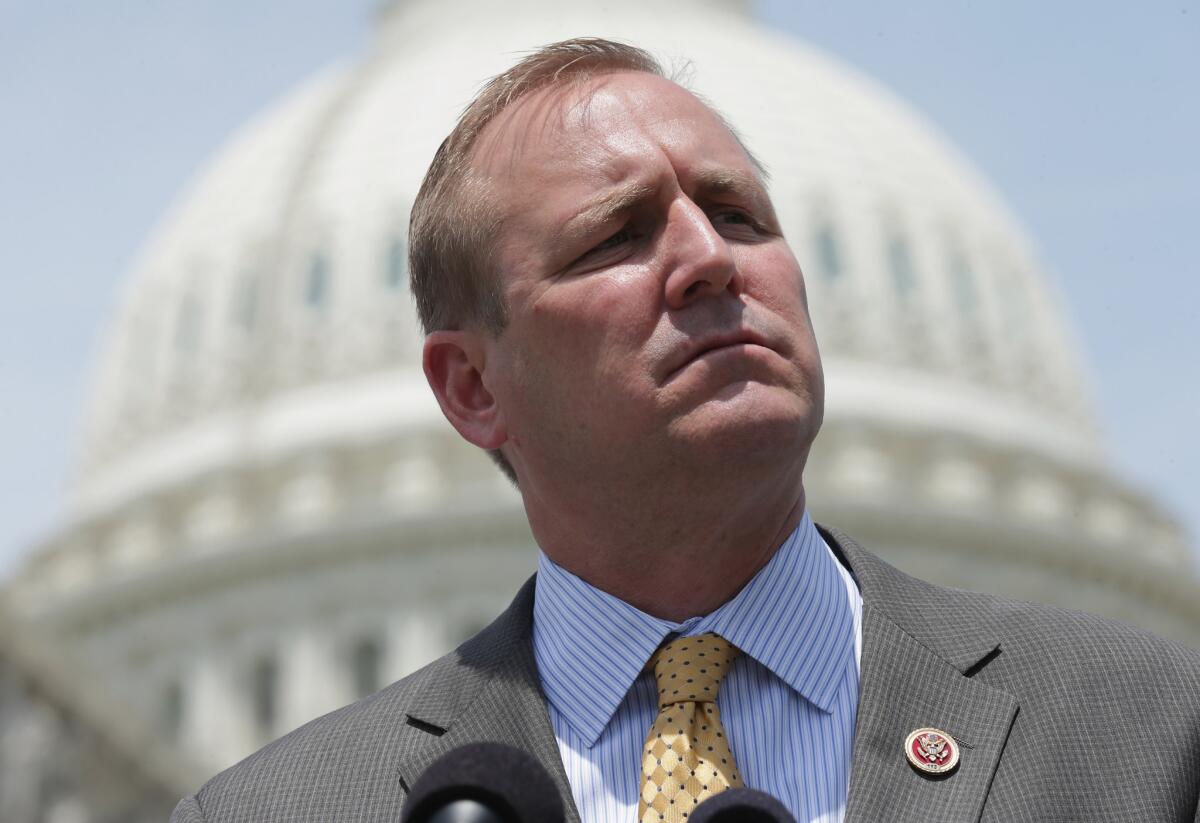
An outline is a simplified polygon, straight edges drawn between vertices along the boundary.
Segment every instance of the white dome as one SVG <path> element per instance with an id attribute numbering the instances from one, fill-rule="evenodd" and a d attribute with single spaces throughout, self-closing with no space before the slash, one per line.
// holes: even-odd
<path id="1" fill-rule="evenodd" d="M 156 231 L 136 266 L 103 362 L 89 426 L 78 502 L 84 511 L 103 509 L 167 483 L 261 455 L 270 460 L 313 439 L 428 420 L 435 410 L 418 371 L 418 336 L 401 269 L 409 205 L 434 149 L 482 78 L 511 62 L 514 52 L 573 33 L 597 31 L 594 14 L 566 9 L 522 15 L 517 7 L 479 2 L 466 12 L 477 23 L 464 32 L 434 3 L 400 3 L 384 22 L 373 53 L 361 64 L 323 73 L 240 131 Z M 831 412 L 912 419 L 1028 444 L 1076 462 L 1094 462 L 1097 453 L 1073 347 L 1028 240 L 977 173 L 928 125 L 884 90 L 858 73 L 792 41 L 766 34 L 739 11 L 690 14 L 682 26 L 659 4 L 631 3 L 604 32 L 647 46 L 671 63 L 690 55 L 689 83 L 727 113 L 772 172 L 774 198 L 808 277 L 817 328 L 829 364 Z"/>
<path id="2" fill-rule="evenodd" d="M 419 337 L 406 280 L 404 245 L 409 207 L 432 153 L 480 82 L 538 44 L 585 32 L 623 39 L 650 48 L 728 116 L 772 172 L 773 197 L 807 277 L 829 385 L 826 431 L 814 455 L 812 499 L 836 507 L 879 495 L 881 482 L 900 495 L 912 485 L 906 460 L 919 452 L 925 491 L 944 505 L 958 505 L 965 494 L 1022 519 L 1049 522 L 1086 511 L 1096 534 L 1112 542 L 1148 526 L 1161 538 L 1160 558 L 1182 563 L 1186 550 L 1175 527 L 1142 497 L 1116 483 L 1105 471 L 1075 350 L 1055 296 L 1026 236 L 984 180 L 937 131 L 879 85 L 826 56 L 755 25 L 743 4 L 613 1 L 601 12 L 531 0 L 510 3 L 460 2 L 453 17 L 432 0 L 393 3 L 383 15 L 367 58 L 320 74 L 239 131 L 156 229 L 134 269 L 99 370 L 72 516 L 77 523 L 111 520 L 123 543 L 155 542 L 126 516 L 149 499 L 189 492 L 185 511 L 174 505 L 165 527 L 207 540 L 235 535 L 255 517 L 228 478 L 259 470 L 273 487 L 258 509 L 332 511 L 347 500 L 345 490 L 330 486 L 330 449 L 371 442 L 392 444 L 384 485 L 423 500 L 463 493 L 456 465 L 477 484 L 478 466 L 448 434 L 419 370 Z M 99 553 L 140 556 L 126 548 Z"/>
<path id="3" fill-rule="evenodd" d="M 743 4 L 609 0 L 593 12 L 545 0 L 445 3 L 415 0 L 392 5 L 365 60 L 324 72 L 239 131 L 154 232 L 132 274 L 100 366 L 78 492 L 61 530 L 36 551 L 9 588 L 22 613 L 77 641 L 97 670 L 145 705 L 189 706 L 168 733 L 214 767 L 227 765 L 284 730 L 356 696 L 345 675 L 364 647 L 373 677 L 396 678 L 441 652 L 497 612 L 533 566 L 529 531 L 516 493 L 442 418 L 420 371 L 418 331 L 403 264 L 408 209 L 433 152 L 479 84 L 536 45 L 580 34 L 611 36 L 650 48 L 669 63 L 694 57 L 688 83 L 725 112 L 772 172 L 773 198 L 806 275 L 828 383 L 826 420 L 805 476 L 810 508 L 905 568 L 939 582 L 1087 608 L 1190 641 L 1200 632 L 1200 607 L 1180 531 L 1151 501 L 1115 480 L 1103 464 L 1066 322 L 1026 236 L 979 175 L 935 130 L 879 86 L 843 65 L 753 24 Z M 276 671 L 282 671 L 278 710 L 262 710 Z"/>
<path id="4" fill-rule="evenodd" d="M 418 332 L 404 266 L 408 209 L 433 151 L 481 82 L 536 45 L 586 32 L 646 46 L 728 116 L 772 173 L 773 198 L 806 274 L 828 382 L 826 425 L 809 465 L 810 502 L 853 520 L 921 502 L 952 518 L 970 510 L 981 533 L 1015 524 L 1074 533 L 1083 526 L 1091 549 L 1149 533 L 1156 560 L 1182 567 L 1188 554 L 1178 529 L 1152 502 L 1116 481 L 1105 469 L 1071 335 L 1028 238 L 980 175 L 932 127 L 878 84 L 822 54 L 754 24 L 744 3 L 612 0 L 599 10 L 528 0 L 502 4 L 464 0 L 451 13 L 434 0 L 413 0 L 388 6 L 366 59 L 319 74 L 236 133 L 155 230 L 134 268 L 100 364 L 70 524 L 29 565 L 68 586 L 162 557 L 181 545 L 213 545 L 297 519 L 325 523 L 339 511 L 414 509 L 479 493 L 512 507 L 516 496 L 449 432 L 420 373 Z M 346 474 L 368 470 L 348 486 Z"/>

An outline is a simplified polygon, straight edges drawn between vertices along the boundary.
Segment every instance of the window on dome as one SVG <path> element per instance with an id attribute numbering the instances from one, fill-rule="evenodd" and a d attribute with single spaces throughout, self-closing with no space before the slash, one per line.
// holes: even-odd
<path id="1" fill-rule="evenodd" d="M 277 723 L 279 671 L 277 662 L 273 656 L 263 655 L 254 661 L 251 673 L 251 696 L 253 720 L 258 730 L 266 735 L 273 732 Z"/>
<path id="2" fill-rule="evenodd" d="M 186 295 L 180 303 L 175 330 L 175 340 L 176 350 L 184 354 L 190 354 L 196 351 L 199 347 L 201 328 L 201 308 L 198 299 L 193 295 Z"/>
<path id="3" fill-rule="evenodd" d="M 305 284 L 305 301 L 308 306 L 315 309 L 321 309 L 327 305 L 330 295 L 330 275 L 331 267 L 327 254 L 317 251 L 311 256 L 308 265 Z"/>
<path id="4" fill-rule="evenodd" d="M 378 690 L 382 685 L 382 671 L 383 645 L 376 637 L 364 637 L 355 642 L 351 650 L 350 658 L 352 682 L 356 698 L 364 697 Z"/>
<path id="5" fill-rule="evenodd" d="M 398 236 L 391 240 L 388 246 L 385 264 L 385 280 L 388 287 L 398 291 L 406 288 L 408 280 L 407 251 L 405 239 Z"/>
<path id="6" fill-rule="evenodd" d="M 888 239 L 886 248 L 888 265 L 897 295 L 902 299 L 909 299 L 914 295 L 917 285 L 917 278 L 910 248 L 906 238 L 898 233 L 892 233 Z"/>
<path id="7" fill-rule="evenodd" d="M 822 221 L 818 227 L 814 239 L 818 261 L 822 276 L 829 281 L 835 281 L 839 279 L 843 270 L 840 247 L 834 227 L 830 221 Z"/>
<path id="8" fill-rule="evenodd" d="M 162 696 L 162 724 L 165 732 L 169 739 L 177 741 L 182 731 L 185 709 L 185 700 L 182 684 L 177 680 L 172 680 L 166 684 Z"/>
<path id="9" fill-rule="evenodd" d="M 1025 281 L 1020 271 L 1013 268 L 1007 268 L 1002 275 L 1002 284 L 1000 301 L 1005 322 L 1011 330 L 1026 331 L 1029 325 L 1030 309 Z"/>
<path id="10" fill-rule="evenodd" d="M 233 312 L 234 321 L 241 330 L 249 332 L 253 329 L 257 321 L 258 305 L 258 278 L 251 274 L 246 274 L 241 279 L 234 299 Z"/>
<path id="11" fill-rule="evenodd" d="M 970 262 L 961 250 L 956 249 L 951 252 L 948 265 L 951 282 L 951 287 L 956 307 L 961 314 L 968 316 L 975 315 L 978 301 L 977 284 Z"/>

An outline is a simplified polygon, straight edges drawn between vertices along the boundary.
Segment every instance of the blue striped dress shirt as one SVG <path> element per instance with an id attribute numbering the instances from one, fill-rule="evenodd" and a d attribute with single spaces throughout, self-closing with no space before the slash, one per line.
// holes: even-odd
<path id="1" fill-rule="evenodd" d="M 735 597 L 710 614 L 677 623 L 659 619 L 593 587 L 540 554 L 534 608 L 533 643 L 539 674 L 572 793 L 583 823 L 636 823 L 641 779 L 641 750 L 658 710 L 653 675 L 642 668 L 667 636 L 716 632 L 742 650 L 722 684 L 717 702 L 730 744 L 746 785 L 778 797 L 800 821 L 842 821 L 846 804 L 858 694 L 861 645 L 861 600 L 857 587 L 806 516 L 772 558 Z"/>

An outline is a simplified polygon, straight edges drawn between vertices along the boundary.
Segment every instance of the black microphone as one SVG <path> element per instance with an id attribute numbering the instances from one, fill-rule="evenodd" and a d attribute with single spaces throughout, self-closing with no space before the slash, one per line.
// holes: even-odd
<path id="1" fill-rule="evenodd" d="M 748 788 L 730 788 L 715 795 L 697 805 L 688 818 L 688 823 L 796 823 L 795 819 L 780 801 L 766 793 Z"/>
<path id="2" fill-rule="evenodd" d="M 414 784 L 401 814 L 401 823 L 564 823 L 562 802 L 558 790 L 549 774 L 532 756 L 509 745 L 498 743 L 471 743 L 452 750 L 431 764 Z"/>

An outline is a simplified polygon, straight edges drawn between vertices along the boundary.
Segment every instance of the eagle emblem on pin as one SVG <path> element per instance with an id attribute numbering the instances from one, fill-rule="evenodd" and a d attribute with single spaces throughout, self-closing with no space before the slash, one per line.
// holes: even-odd
<path id="1" fill-rule="evenodd" d="M 910 733 L 905 740 L 905 754 L 911 765 L 922 772 L 931 775 L 944 775 L 954 770 L 959 763 L 959 745 L 950 735 L 943 731 L 933 728 L 920 728 Z"/>

